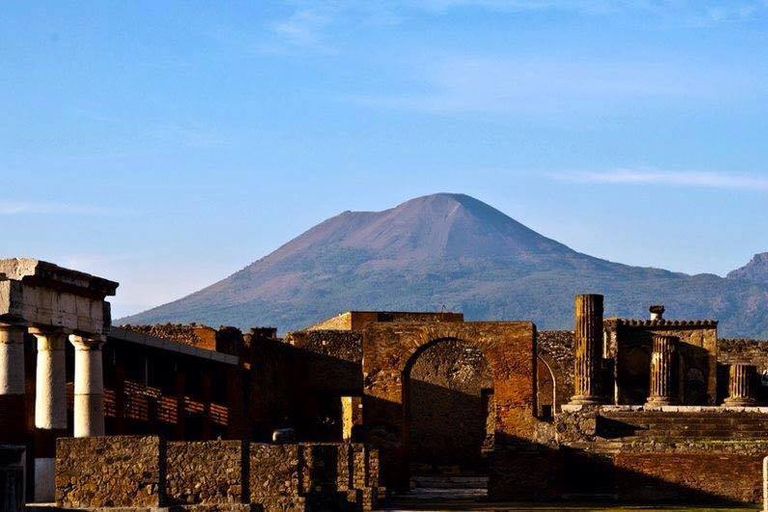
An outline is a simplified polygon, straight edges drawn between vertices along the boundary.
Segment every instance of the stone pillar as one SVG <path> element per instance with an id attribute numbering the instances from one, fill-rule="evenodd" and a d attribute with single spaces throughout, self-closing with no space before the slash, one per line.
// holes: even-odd
<path id="1" fill-rule="evenodd" d="M 755 391 L 755 387 L 757 376 L 757 369 L 755 365 L 742 363 L 735 363 L 730 366 L 729 379 L 729 397 L 725 400 L 724 405 L 729 406 L 752 406 L 756 404 Z"/>
<path id="2" fill-rule="evenodd" d="M 73 335 L 69 338 L 75 348 L 74 417 L 74 437 L 81 437 L 104 436 L 103 374 L 102 353 L 103 337 L 88 338 Z"/>
<path id="3" fill-rule="evenodd" d="M 26 438 L 25 366 L 24 341 L 26 330 L 25 326 L 13 324 L 0 324 L 0 433 L 3 443 L 18 444 L 23 444 Z"/>
<path id="4" fill-rule="evenodd" d="M 362 425 L 362 398 L 358 396 L 341 396 L 342 428 L 342 441 L 353 441 L 355 437 L 355 430 Z"/>
<path id="5" fill-rule="evenodd" d="M 34 335 L 37 341 L 36 385 L 35 402 L 35 445 L 34 449 L 35 461 L 35 477 L 34 496 L 37 503 L 54 501 L 54 482 L 55 438 L 66 436 L 67 422 L 67 412 L 65 346 L 67 335 L 64 331 L 50 331 L 31 328 L 30 333 Z"/>
<path id="6" fill-rule="evenodd" d="M 574 358 L 575 363 L 574 380 L 574 395 L 571 399 L 571 404 L 598 404 L 602 402 L 598 388 L 598 371 L 602 356 L 603 334 L 603 295 L 587 294 L 589 295 L 576 295 L 575 301 Z"/>
<path id="7" fill-rule="evenodd" d="M 671 405 L 675 403 L 675 384 L 674 380 L 677 374 L 676 369 L 676 353 L 678 340 L 675 336 L 654 335 L 653 339 L 650 374 L 650 387 L 648 400 L 646 406 L 660 406 Z"/>

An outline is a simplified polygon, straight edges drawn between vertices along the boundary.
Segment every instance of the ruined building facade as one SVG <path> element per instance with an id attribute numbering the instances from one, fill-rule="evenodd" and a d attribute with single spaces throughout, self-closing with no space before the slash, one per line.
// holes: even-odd
<path id="1" fill-rule="evenodd" d="M 574 301 L 574 331 L 540 331 L 528 321 L 466 321 L 460 313 L 375 312 L 349 311 L 279 339 L 275 328 L 234 329 L 195 325 L 111 326 L 107 297 L 116 293 L 117 283 L 34 260 L 1 260 L 0 265 L 0 446 L 0 483 L 21 482 L 20 499 L 76 508 L 171 506 L 260 507 L 264 510 L 364 510 L 376 507 L 378 500 L 405 494 L 422 479 L 445 476 L 475 478 L 490 500 L 553 501 L 572 499 L 613 499 L 633 501 L 757 502 L 761 492 L 760 459 L 768 453 L 768 398 L 761 376 L 768 373 L 768 352 L 758 340 L 718 340 L 716 320 L 666 320 L 663 306 L 652 306 L 650 319 L 604 318 L 602 295 L 578 295 Z"/>

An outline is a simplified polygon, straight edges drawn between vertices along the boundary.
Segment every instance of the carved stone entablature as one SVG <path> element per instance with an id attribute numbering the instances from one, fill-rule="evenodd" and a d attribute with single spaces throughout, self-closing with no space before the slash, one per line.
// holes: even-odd
<path id="1" fill-rule="evenodd" d="M 22 323 L 30 326 L 63 328 L 75 332 L 94 334 L 106 334 L 111 323 L 109 303 L 105 301 L 105 297 L 115 295 L 117 283 L 81 272 L 63 268 L 53 264 L 32 259 L 0 259 L 0 323 Z"/>
<path id="2" fill-rule="evenodd" d="M 604 329 L 608 331 L 614 330 L 618 327 L 657 328 L 716 328 L 719 321 L 710 319 L 688 320 L 674 320 L 660 319 L 656 320 L 644 319 L 635 319 L 609 318 L 604 321 Z"/>

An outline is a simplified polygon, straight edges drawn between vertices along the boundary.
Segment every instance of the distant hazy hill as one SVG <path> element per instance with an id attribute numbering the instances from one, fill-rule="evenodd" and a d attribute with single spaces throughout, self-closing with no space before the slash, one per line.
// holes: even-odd
<path id="1" fill-rule="evenodd" d="M 123 323 L 198 322 L 241 326 L 272 325 L 284 330 L 297 329 L 344 310 L 439 310 L 442 306 L 464 312 L 469 319 L 533 319 L 540 329 L 569 328 L 572 324 L 573 294 L 589 292 L 606 294 L 606 315 L 645 316 L 649 304 L 665 303 L 669 318 L 715 318 L 721 320 L 721 332 L 728 336 L 768 336 L 768 283 L 765 259 L 734 272 L 726 279 L 708 273 L 694 276 L 651 268 L 632 267 L 588 256 L 535 232 L 481 201 L 462 194 L 436 194 L 411 200 L 383 212 L 345 212 L 323 222 L 273 252 L 223 280 L 186 297 L 119 321 Z M 752 266 L 756 272 L 744 271 Z"/>

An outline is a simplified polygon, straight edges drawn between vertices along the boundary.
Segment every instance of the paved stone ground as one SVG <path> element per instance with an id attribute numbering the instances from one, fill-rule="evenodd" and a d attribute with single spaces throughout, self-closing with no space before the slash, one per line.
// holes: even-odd
<path id="1" fill-rule="evenodd" d="M 423 512 L 427 511 L 438 512 L 456 512 L 460 511 L 471 512 L 499 512 L 532 510 L 539 511 L 596 511 L 627 512 L 647 510 L 659 511 L 694 512 L 714 511 L 718 512 L 755 511 L 761 510 L 757 507 L 751 508 L 700 508 L 678 507 L 619 507 L 584 505 L 546 505 L 506 504 L 456 503 L 441 503 L 437 502 L 432 504 L 426 503 L 421 504 L 417 507 L 402 508 L 395 506 L 382 509 L 392 512 Z"/>

